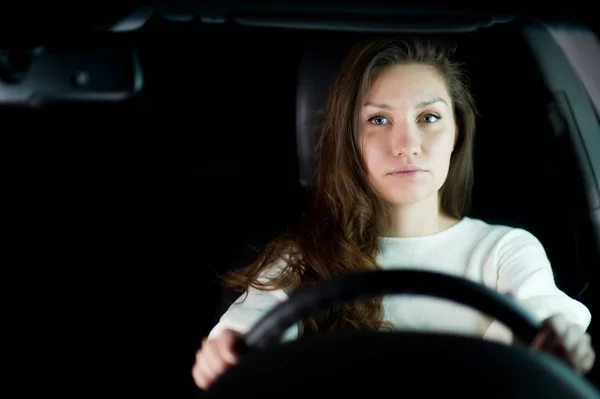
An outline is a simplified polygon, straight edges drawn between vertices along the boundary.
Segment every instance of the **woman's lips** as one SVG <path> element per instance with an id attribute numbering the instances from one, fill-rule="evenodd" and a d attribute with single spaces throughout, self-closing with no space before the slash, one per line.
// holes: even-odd
<path id="1" fill-rule="evenodd" d="M 414 177 L 418 176 L 424 172 L 424 170 L 416 166 L 412 165 L 407 165 L 409 166 L 405 166 L 394 169 L 390 174 L 391 175 L 395 177 L 407 178 Z"/>

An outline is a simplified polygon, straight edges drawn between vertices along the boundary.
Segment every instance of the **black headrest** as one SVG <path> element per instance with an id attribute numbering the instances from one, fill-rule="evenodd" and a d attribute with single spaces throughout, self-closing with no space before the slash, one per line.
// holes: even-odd
<path id="1" fill-rule="evenodd" d="M 297 93 L 296 124 L 297 146 L 299 165 L 299 176 L 300 184 L 309 187 L 312 183 L 316 161 L 314 152 L 320 132 L 320 125 L 327 98 L 330 85 L 334 74 L 354 42 L 353 40 L 335 40 L 331 39 L 317 42 L 306 47 L 303 53 L 299 70 Z"/>

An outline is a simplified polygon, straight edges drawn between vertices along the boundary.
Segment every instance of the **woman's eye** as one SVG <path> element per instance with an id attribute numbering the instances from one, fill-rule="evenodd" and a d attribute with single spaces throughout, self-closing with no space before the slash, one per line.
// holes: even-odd
<path id="1" fill-rule="evenodd" d="M 386 117 L 380 116 L 375 116 L 368 119 L 369 122 L 376 125 L 384 125 L 389 123 L 388 119 Z"/>
<path id="2" fill-rule="evenodd" d="M 442 118 L 438 115 L 432 114 L 425 114 L 421 119 L 421 121 L 427 124 L 429 124 L 437 122 L 437 121 Z"/>

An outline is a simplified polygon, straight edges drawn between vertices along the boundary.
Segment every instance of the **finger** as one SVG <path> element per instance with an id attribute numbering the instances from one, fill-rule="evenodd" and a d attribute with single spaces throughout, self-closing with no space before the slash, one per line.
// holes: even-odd
<path id="1" fill-rule="evenodd" d="M 567 331 L 567 330 L 571 325 L 563 314 L 558 314 L 546 319 L 546 324 L 555 332 L 559 335 L 564 335 Z"/>
<path id="2" fill-rule="evenodd" d="M 197 352 L 196 351 L 194 368 L 195 368 L 200 372 L 204 372 L 204 369 L 206 369 L 205 361 L 206 357 L 206 349 L 208 345 L 208 338 L 204 338 L 202 341 L 201 347 Z"/>
<path id="3" fill-rule="evenodd" d="M 562 336 L 562 342 L 564 347 L 566 351 L 570 354 L 577 349 L 582 339 L 585 340 L 585 335 L 581 329 L 576 325 L 570 325 L 566 330 Z"/>
<path id="4" fill-rule="evenodd" d="M 236 349 L 236 343 L 239 338 L 237 333 L 230 330 L 224 330 L 217 341 L 218 349 L 223 360 L 230 365 L 236 364 L 238 360 L 238 355 Z"/>
<path id="5" fill-rule="evenodd" d="M 197 352 L 196 357 L 196 362 L 194 367 L 197 369 L 197 373 L 201 376 L 203 381 L 206 386 L 212 381 L 214 373 L 211 364 L 212 360 L 210 354 L 208 354 L 209 342 L 204 342 L 202 348 Z"/>
<path id="6" fill-rule="evenodd" d="M 572 359 L 572 361 L 578 371 L 582 373 L 585 373 L 590 370 L 594 360 L 594 352 L 591 346 L 591 340 L 589 334 L 584 334 L 580 339 L 578 343 L 575 347 L 570 354 Z"/>
<path id="7" fill-rule="evenodd" d="M 221 355 L 218 345 L 218 339 L 211 339 L 213 340 L 208 340 L 205 346 L 202 350 L 203 352 L 201 360 L 200 365 L 205 372 L 213 378 L 215 378 L 222 373 L 222 372 L 227 366 L 227 364 Z"/>
<path id="8" fill-rule="evenodd" d="M 206 390 L 209 384 L 209 382 L 205 375 L 203 374 L 201 369 L 198 364 L 197 362 L 192 369 L 192 376 L 195 383 L 198 387 L 204 390 Z"/>
<path id="9" fill-rule="evenodd" d="M 195 367 L 193 368 L 192 369 L 192 377 L 194 380 L 194 382 L 198 388 L 203 389 L 207 389 L 205 388 L 209 385 L 206 379 L 202 373 L 199 367 Z"/>
<path id="10" fill-rule="evenodd" d="M 596 355 L 593 349 L 590 349 L 587 354 L 581 361 L 581 369 L 583 374 L 587 373 L 592 369 L 595 362 Z"/>

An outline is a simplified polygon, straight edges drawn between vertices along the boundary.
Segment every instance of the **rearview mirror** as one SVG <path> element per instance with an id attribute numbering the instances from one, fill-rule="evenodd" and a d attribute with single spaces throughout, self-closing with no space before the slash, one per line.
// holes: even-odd
<path id="1" fill-rule="evenodd" d="M 24 49 L 0 49 L 0 104 L 34 106 L 49 102 L 72 101 L 122 101 L 135 95 L 143 88 L 143 73 L 136 52 L 132 47 L 116 47 L 104 45 L 92 47 L 75 46 L 67 47 L 39 47 Z"/>

